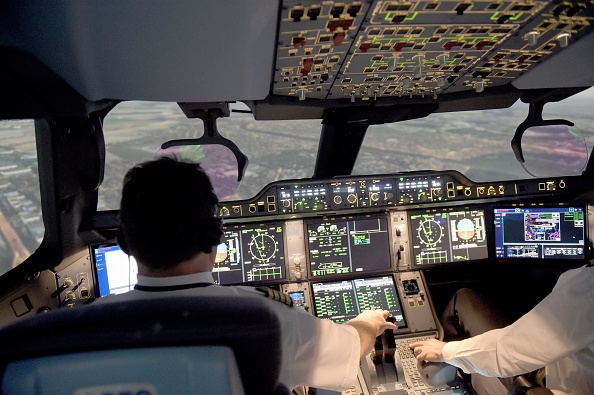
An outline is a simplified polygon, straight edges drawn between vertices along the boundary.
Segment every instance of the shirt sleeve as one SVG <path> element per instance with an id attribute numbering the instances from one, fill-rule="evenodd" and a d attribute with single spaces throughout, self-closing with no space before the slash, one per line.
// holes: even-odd
<path id="1" fill-rule="evenodd" d="M 509 377 L 538 369 L 576 352 L 594 342 L 594 314 L 594 293 L 590 291 L 594 281 L 594 267 L 584 267 L 563 273 L 552 292 L 533 309 L 511 325 L 501 329 L 496 329 L 468 339 L 447 343 L 443 350 L 444 361 L 460 368 L 467 373 L 478 373 L 482 375 L 496 377 Z"/>
<path id="2" fill-rule="evenodd" d="M 281 381 L 290 388 L 301 385 L 338 391 L 345 390 L 355 384 L 360 358 L 360 340 L 356 329 L 348 325 L 336 324 L 329 320 L 319 319 L 305 312 L 297 311 L 292 328 L 288 328 L 290 332 L 283 340 L 283 368 L 281 372 Z"/>

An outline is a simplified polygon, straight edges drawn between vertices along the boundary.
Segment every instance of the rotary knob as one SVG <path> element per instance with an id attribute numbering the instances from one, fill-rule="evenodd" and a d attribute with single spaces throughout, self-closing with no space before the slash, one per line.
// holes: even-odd
<path id="1" fill-rule="evenodd" d="M 333 199 L 334 203 L 337 204 L 341 204 L 342 202 L 342 197 L 339 195 L 335 195 Z"/>
<path id="2" fill-rule="evenodd" d="M 354 204 L 357 200 L 357 198 L 355 194 L 350 194 L 347 196 L 347 200 L 350 204 Z"/>

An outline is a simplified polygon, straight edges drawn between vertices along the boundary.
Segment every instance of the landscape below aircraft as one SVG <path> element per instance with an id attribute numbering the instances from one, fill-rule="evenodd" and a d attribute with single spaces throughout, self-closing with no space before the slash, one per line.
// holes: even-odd
<path id="1" fill-rule="evenodd" d="M 94 308 L 93 300 L 134 288 L 137 263 L 122 252 L 116 240 L 122 177 L 134 164 L 162 156 L 203 164 L 221 201 L 217 215 L 224 221 L 224 241 L 218 248 L 214 277 L 217 284 L 267 286 L 315 316 L 343 323 L 364 309 L 388 309 L 400 330 L 382 336 L 371 357 L 363 357 L 355 386 L 344 394 L 475 394 L 468 376 L 441 365 L 431 372 L 420 369 L 406 344 L 419 339 L 445 338 L 439 318 L 456 289 L 473 287 L 494 301 L 512 320 L 522 316 L 549 293 L 562 272 L 588 264 L 593 257 L 594 212 L 593 119 L 594 3 L 580 0 L 246 1 L 56 1 L 50 4 L 27 0 L 2 4 L 0 40 L 0 328 L 18 327 L 18 335 L 2 339 L 2 393 L 22 393 L 30 383 L 47 383 L 46 393 L 168 393 L 155 383 L 149 389 L 111 382 L 83 363 L 96 360 L 96 350 L 126 347 L 110 345 L 114 333 L 133 334 L 135 327 L 75 314 Z M 42 376 L 9 376 L 14 360 L 33 360 L 50 355 L 76 357 L 72 365 L 56 365 Z M 252 394 L 260 376 L 248 380 L 244 361 L 238 359 L 241 386 Z M 240 328 L 225 327 L 229 338 L 247 336 Z M 538 384 L 520 381 L 517 394 L 527 389 Z"/>

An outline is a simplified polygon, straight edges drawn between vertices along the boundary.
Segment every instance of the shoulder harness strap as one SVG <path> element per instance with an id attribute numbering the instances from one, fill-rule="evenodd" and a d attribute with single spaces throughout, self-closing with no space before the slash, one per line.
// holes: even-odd
<path id="1" fill-rule="evenodd" d="M 256 290 L 261 292 L 267 297 L 273 300 L 281 302 L 285 304 L 290 307 L 294 306 L 293 305 L 293 301 L 290 296 L 287 295 L 281 292 L 275 290 L 268 287 L 260 286 L 262 287 L 256 287 Z"/>

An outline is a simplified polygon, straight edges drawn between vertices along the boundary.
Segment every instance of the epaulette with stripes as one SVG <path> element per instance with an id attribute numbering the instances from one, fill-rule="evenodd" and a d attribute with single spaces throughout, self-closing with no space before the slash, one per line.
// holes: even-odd
<path id="1" fill-rule="evenodd" d="M 262 287 L 258 287 L 255 289 L 261 292 L 267 297 L 276 301 L 282 302 L 290 307 L 294 306 L 293 305 L 293 301 L 291 297 L 283 293 L 270 288 L 269 287 L 261 286 Z"/>

